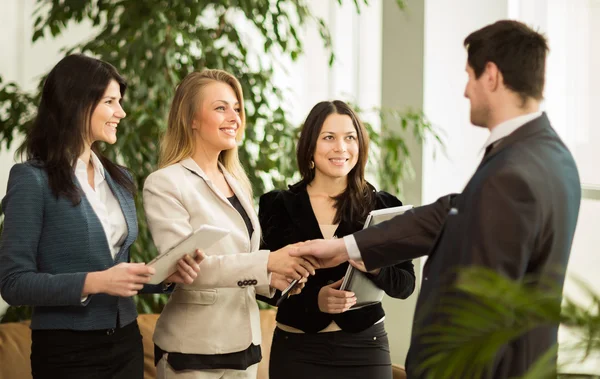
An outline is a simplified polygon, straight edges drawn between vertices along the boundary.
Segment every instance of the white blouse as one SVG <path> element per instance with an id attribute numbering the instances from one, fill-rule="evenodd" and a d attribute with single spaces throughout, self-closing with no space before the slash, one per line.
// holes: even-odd
<path id="1" fill-rule="evenodd" d="M 76 164 L 75 171 L 75 175 L 79 182 L 87 199 L 90 203 L 94 211 L 102 224 L 113 259 L 115 258 L 126 238 L 128 232 L 125 218 L 119 203 L 106 181 L 104 168 L 100 161 L 93 151 L 90 158 L 94 168 L 94 189 L 89 184 L 86 163 L 79 159 Z"/>

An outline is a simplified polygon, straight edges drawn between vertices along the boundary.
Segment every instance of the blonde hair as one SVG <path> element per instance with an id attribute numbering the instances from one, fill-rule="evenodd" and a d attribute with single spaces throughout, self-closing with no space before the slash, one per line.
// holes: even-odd
<path id="1" fill-rule="evenodd" d="M 235 93 L 240 107 L 239 115 L 241 123 L 236 135 L 236 141 L 241 141 L 245 130 L 246 121 L 242 88 L 238 80 L 231 74 L 222 70 L 210 69 L 188 74 L 178 86 L 170 108 L 167 130 L 162 138 L 159 161 L 159 167 L 162 168 L 178 162 L 191 156 L 194 152 L 195 144 L 192 128 L 192 124 L 196 111 L 196 107 L 200 102 L 203 90 L 208 85 L 215 82 L 221 82 L 229 85 Z M 239 160 L 238 147 L 222 151 L 217 159 L 233 177 L 238 180 L 248 195 L 252 200 L 252 189 L 251 184 Z"/>

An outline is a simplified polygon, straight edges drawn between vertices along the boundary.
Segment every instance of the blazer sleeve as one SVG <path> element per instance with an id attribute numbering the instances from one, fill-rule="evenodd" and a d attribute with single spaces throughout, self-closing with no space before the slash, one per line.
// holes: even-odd
<path id="1" fill-rule="evenodd" d="M 179 188 L 173 180 L 164 173 L 158 172 L 149 176 L 144 184 L 143 199 L 148 225 L 159 254 L 163 254 L 193 233 L 193 229 L 190 223 L 190 210 L 185 208 Z M 267 272 L 267 266 L 269 251 L 261 250 L 253 253 L 242 253 L 223 255 L 207 255 L 200 265 L 201 270 L 194 283 L 197 286 L 208 288 L 238 288 L 238 280 L 242 277 L 254 278 L 257 282 L 254 286 L 265 286 L 270 284 L 270 276 Z"/>
<path id="2" fill-rule="evenodd" d="M 406 299 L 414 292 L 416 280 L 412 261 L 407 261 L 388 267 L 383 267 L 377 275 L 367 274 L 370 279 L 390 297 L 401 299 Z"/>
<path id="3" fill-rule="evenodd" d="M 5 215 L 3 231 L 0 240 L 0 293 L 3 299 L 11 305 L 50 306 L 85 306 L 88 302 L 82 302 L 82 294 L 87 272 L 55 274 L 37 272 L 37 256 L 45 252 L 39 250 L 39 241 L 43 230 L 44 214 L 44 194 L 47 189 L 47 184 L 38 169 L 26 164 L 17 164 L 11 169 L 6 195 L 2 202 L 2 207 Z"/>
<path id="4" fill-rule="evenodd" d="M 447 195 L 428 205 L 417 207 L 387 221 L 373 226 L 353 234 L 365 265 L 368 270 L 392 265 L 427 255 L 432 247 L 449 211 L 453 204 L 456 195 Z"/>

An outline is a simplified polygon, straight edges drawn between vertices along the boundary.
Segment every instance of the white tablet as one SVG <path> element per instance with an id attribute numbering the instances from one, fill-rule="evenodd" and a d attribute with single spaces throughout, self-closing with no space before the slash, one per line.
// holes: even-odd
<path id="1" fill-rule="evenodd" d="M 154 259 L 146 264 L 152 267 L 156 270 L 149 283 L 152 284 L 158 284 L 162 282 L 177 270 L 177 262 L 187 254 L 193 257 L 196 249 L 203 251 L 209 248 L 215 243 L 224 237 L 229 234 L 229 230 L 207 225 L 202 226 L 180 243 L 168 251 L 159 255 Z"/>

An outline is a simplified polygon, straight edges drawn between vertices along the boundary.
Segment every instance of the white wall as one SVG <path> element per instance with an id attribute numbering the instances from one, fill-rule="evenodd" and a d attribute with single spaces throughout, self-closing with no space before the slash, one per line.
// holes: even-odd
<path id="1" fill-rule="evenodd" d="M 465 68 L 467 56 L 463 44 L 464 38 L 473 31 L 499 19 L 507 17 L 507 0 L 427 0 L 425 4 L 426 21 L 425 30 L 425 89 L 424 112 L 441 132 L 446 146 L 447 155 L 436 149 L 433 140 L 425 143 L 423 157 L 423 203 L 433 202 L 440 196 L 453 192 L 460 192 L 474 172 L 482 156 L 481 148 L 490 132 L 470 124 L 468 100 L 463 96 L 467 78 Z"/>

